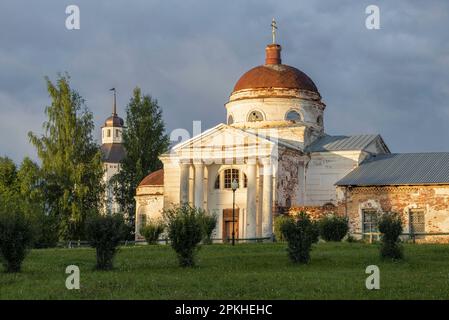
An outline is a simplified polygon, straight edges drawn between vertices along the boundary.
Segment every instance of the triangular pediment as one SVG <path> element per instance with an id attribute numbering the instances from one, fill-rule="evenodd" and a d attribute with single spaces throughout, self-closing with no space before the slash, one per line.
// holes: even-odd
<path id="1" fill-rule="evenodd" d="M 225 124 L 220 124 L 192 138 L 173 147 L 171 153 L 176 155 L 181 159 L 203 159 L 244 158 L 265 157 L 273 154 L 278 145 L 275 141 L 271 141 L 266 137 L 262 137 L 250 132 L 229 126 Z"/>

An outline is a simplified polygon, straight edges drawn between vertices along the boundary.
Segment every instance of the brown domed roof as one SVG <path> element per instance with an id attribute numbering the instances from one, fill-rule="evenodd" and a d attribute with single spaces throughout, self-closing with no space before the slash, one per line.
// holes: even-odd
<path id="1" fill-rule="evenodd" d="M 151 173 L 147 176 L 140 182 L 139 187 L 144 186 L 160 186 L 164 185 L 164 171 L 165 170 L 161 169 Z"/>
<path id="2" fill-rule="evenodd" d="M 109 117 L 105 120 L 104 127 L 123 127 L 124 125 L 124 120 L 121 118 L 116 115 L 118 114 L 113 114 L 113 115 Z"/>
<path id="3" fill-rule="evenodd" d="M 281 50 L 281 45 L 273 44 L 266 47 L 266 61 L 265 65 L 258 66 L 248 71 L 238 80 L 234 88 L 234 92 L 245 89 L 270 88 L 281 88 L 306 90 L 318 93 L 318 89 L 312 80 L 304 73 L 296 68 L 287 65 L 281 64 L 281 58 L 280 54 Z"/>

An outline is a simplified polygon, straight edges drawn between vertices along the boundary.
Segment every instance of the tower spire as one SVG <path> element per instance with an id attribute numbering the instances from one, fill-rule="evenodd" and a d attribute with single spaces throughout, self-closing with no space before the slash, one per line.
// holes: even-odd
<path id="1" fill-rule="evenodd" d="M 115 87 L 113 88 L 111 88 L 110 91 L 113 91 L 114 94 L 113 99 L 113 112 L 112 114 L 113 116 L 117 116 L 116 107 L 116 91 Z"/>

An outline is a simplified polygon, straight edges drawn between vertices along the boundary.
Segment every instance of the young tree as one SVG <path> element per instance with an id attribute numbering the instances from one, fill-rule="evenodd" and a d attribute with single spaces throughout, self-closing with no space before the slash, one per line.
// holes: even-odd
<path id="1" fill-rule="evenodd" d="M 17 168 L 14 162 L 10 158 L 6 157 L 0 157 L 0 194 L 8 194 L 17 192 Z"/>
<path id="2" fill-rule="evenodd" d="M 136 189 L 141 180 L 150 173 L 161 168 L 162 164 L 157 157 L 168 149 L 169 139 L 165 132 L 165 126 L 162 117 L 162 111 L 157 101 L 149 95 L 142 95 L 140 88 L 136 87 L 133 92 L 133 96 L 127 106 L 126 127 L 123 133 L 123 141 L 126 151 L 126 155 L 121 164 L 121 170 L 112 180 L 114 194 L 124 213 L 134 222 L 135 202 L 134 198 Z"/>
<path id="3" fill-rule="evenodd" d="M 45 181 L 42 176 L 42 171 L 38 165 L 29 158 L 25 157 L 21 164 L 17 173 L 17 183 L 18 193 L 21 200 L 20 202 L 23 212 L 25 212 L 32 223 L 34 228 L 34 246 L 39 248 L 46 247 L 53 247 L 57 244 L 58 238 L 58 218 L 46 210 L 44 189 L 45 185 Z"/>
<path id="4" fill-rule="evenodd" d="M 54 215 L 60 222 L 60 234 L 63 239 L 79 239 L 83 237 L 84 225 L 87 217 L 100 209 L 103 189 L 102 181 L 103 169 L 100 149 L 93 139 L 92 133 L 94 128 L 92 115 L 85 106 L 82 97 L 69 86 L 69 75 L 60 75 L 54 84 L 46 77 L 47 87 L 52 103 L 45 110 L 48 120 L 43 124 L 44 135 L 38 136 L 30 132 L 29 137 L 32 144 L 36 147 L 38 155 L 42 163 L 42 175 L 45 181 L 44 188 L 45 201 L 50 214 Z"/>

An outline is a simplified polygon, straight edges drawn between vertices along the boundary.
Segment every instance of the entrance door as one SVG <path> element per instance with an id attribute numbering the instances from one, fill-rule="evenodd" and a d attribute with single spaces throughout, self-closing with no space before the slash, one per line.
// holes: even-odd
<path id="1" fill-rule="evenodd" d="M 238 235 L 239 215 L 239 210 L 237 207 L 235 210 L 235 219 L 233 224 L 233 218 L 232 209 L 223 209 L 223 231 L 222 235 L 223 241 L 231 241 L 232 239 L 232 235 L 233 227 L 234 225 L 235 239 L 238 239 Z"/>

